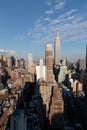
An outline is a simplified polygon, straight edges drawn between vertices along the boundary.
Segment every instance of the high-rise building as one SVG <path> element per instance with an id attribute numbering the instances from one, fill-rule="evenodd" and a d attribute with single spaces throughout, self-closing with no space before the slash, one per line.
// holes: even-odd
<path id="1" fill-rule="evenodd" d="M 18 67 L 18 56 L 16 56 L 15 61 L 15 67 Z"/>
<path id="2" fill-rule="evenodd" d="M 58 31 L 56 37 L 56 38 L 54 46 L 54 52 L 55 64 L 56 65 L 60 63 L 60 42 L 58 34 Z"/>
<path id="3" fill-rule="evenodd" d="M 63 127 L 64 121 L 63 117 L 64 109 L 64 104 L 62 96 L 62 93 L 61 88 L 60 90 L 58 86 L 54 86 L 53 89 L 53 94 L 51 100 L 50 108 L 49 113 L 49 117 L 50 125 L 51 125 L 53 129 L 59 129 L 60 128 L 61 130 L 62 125 Z"/>
<path id="4" fill-rule="evenodd" d="M 33 64 L 33 58 L 31 52 L 28 56 L 28 71 L 29 69 Z"/>
<path id="5" fill-rule="evenodd" d="M 8 56 L 7 59 L 7 65 L 8 67 L 12 67 L 15 66 L 15 58 L 12 56 Z"/>
<path id="6" fill-rule="evenodd" d="M 63 65 L 62 66 L 61 64 L 60 69 L 58 76 L 58 82 L 60 82 L 60 83 L 65 80 L 65 77 L 67 73 L 67 66 Z"/>
<path id="7" fill-rule="evenodd" d="M 79 59 L 78 64 L 79 62 L 79 69 L 82 70 L 80 69 L 85 70 L 86 68 L 86 60 L 84 59 Z"/>
<path id="8" fill-rule="evenodd" d="M 37 81 L 38 79 L 45 80 L 46 80 L 46 67 L 43 63 L 43 61 L 44 60 L 40 59 L 40 64 L 36 66 L 36 73 Z"/>
<path id="9" fill-rule="evenodd" d="M 39 90 L 43 101 L 43 104 L 46 108 L 46 118 L 48 116 L 49 106 L 52 93 L 52 87 L 53 89 L 52 84 L 47 84 L 46 82 L 42 82 L 39 86 Z"/>
<path id="10" fill-rule="evenodd" d="M 8 56 L 7 59 L 7 65 L 8 67 L 12 67 L 12 63 L 11 56 Z"/>
<path id="11" fill-rule="evenodd" d="M 53 68 L 53 59 L 52 48 L 52 44 L 47 44 L 46 47 L 45 55 L 46 57 L 46 76 L 47 82 L 54 82 Z"/>

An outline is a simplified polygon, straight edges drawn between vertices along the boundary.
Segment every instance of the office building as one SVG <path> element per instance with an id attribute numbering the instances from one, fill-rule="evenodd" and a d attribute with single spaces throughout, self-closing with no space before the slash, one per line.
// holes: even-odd
<path id="1" fill-rule="evenodd" d="M 18 57 L 16 55 L 15 62 L 15 67 L 18 67 Z"/>
<path id="2" fill-rule="evenodd" d="M 60 62 L 60 42 L 58 34 L 58 31 L 56 37 L 56 38 L 54 46 L 54 53 L 55 65 L 59 64 Z"/>
<path id="3" fill-rule="evenodd" d="M 67 73 L 67 66 L 63 65 L 61 65 L 60 68 L 58 78 L 58 82 L 61 82 L 65 80 L 65 77 Z"/>
<path id="4" fill-rule="evenodd" d="M 7 65 L 8 67 L 12 67 L 12 61 L 10 56 L 8 56 L 7 59 Z"/>
<path id="5" fill-rule="evenodd" d="M 33 58 L 31 52 L 28 56 L 28 72 L 31 67 L 32 67 L 33 63 Z"/>
<path id="6" fill-rule="evenodd" d="M 37 82 L 40 78 L 42 80 L 46 80 L 46 67 L 47 66 L 43 65 L 43 60 L 41 58 L 40 63 L 40 64 L 36 66 L 36 72 Z"/>
<path id="7" fill-rule="evenodd" d="M 79 59 L 78 64 L 79 62 L 79 70 L 85 70 L 86 68 L 86 60 L 84 59 Z"/>
<path id="8" fill-rule="evenodd" d="M 53 68 L 53 57 L 52 48 L 52 44 L 47 44 L 46 47 L 45 55 L 46 57 L 46 76 L 47 82 L 54 82 Z"/>
<path id="9" fill-rule="evenodd" d="M 58 86 L 54 86 L 53 89 L 53 94 L 51 100 L 50 109 L 49 114 L 49 118 L 50 124 L 53 129 L 56 128 L 54 129 L 58 129 L 62 127 L 63 127 L 64 121 L 63 115 L 64 111 L 64 104 L 62 96 L 62 92 L 61 89 L 58 88 Z"/>
<path id="10" fill-rule="evenodd" d="M 50 85 L 45 82 L 43 84 L 42 82 L 39 86 L 39 90 L 43 101 L 43 105 L 47 108 L 45 108 L 46 110 L 46 118 L 48 115 L 49 107 L 51 95 L 52 95 L 52 84 Z"/>

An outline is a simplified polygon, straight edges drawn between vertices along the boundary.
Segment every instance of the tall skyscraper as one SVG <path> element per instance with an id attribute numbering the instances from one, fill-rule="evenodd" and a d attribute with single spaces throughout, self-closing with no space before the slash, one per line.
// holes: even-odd
<path id="1" fill-rule="evenodd" d="M 46 53 L 45 51 L 46 55 L 45 53 L 46 59 L 46 76 L 47 82 L 53 82 L 54 81 L 53 68 L 53 59 L 52 48 L 52 44 L 47 44 L 46 47 Z"/>
<path id="2" fill-rule="evenodd" d="M 7 65 L 8 67 L 12 67 L 12 63 L 11 56 L 8 56 L 7 59 Z"/>
<path id="3" fill-rule="evenodd" d="M 16 56 L 15 61 L 15 67 L 18 67 L 18 56 Z"/>
<path id="4" fill-rule="evenodd" d="M 33 58 L 31 52 L 28 56 L 28 71 L 29 69 L 33 64 Z"/>
<path id="5" fill-rule="evenodd" d="M 60 63 L 60 42 L 58 34 L 58 31 L 56 37 L 56 38 L 54 46 L 54 52 L 55 64 L 56 65 Z"/>

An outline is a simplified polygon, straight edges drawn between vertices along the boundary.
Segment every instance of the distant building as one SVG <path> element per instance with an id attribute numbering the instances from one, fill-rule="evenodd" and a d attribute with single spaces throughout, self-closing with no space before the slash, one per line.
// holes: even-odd
<path id="1" fill-rule="evenodd" d="M 15 66 L 15 58 L 12 56 L 7 56 L 7 65 L 8 67 L 12 67 Z"/>
<path id="2" fill-rule="evenodd" d="M 8 67 L 12 67 L 12 61 L 10 56 L 8 56 L 7 59 L 7 65 Z"/>
<path id="3" fill-rule="evenodd" d="M 63 59 L 62 61 L 62 65 L 67 66 L 67 59 Z"/>
<path id="4" fill-rule="evenodd" d="M 79 92 L 83 91 L 83 87 L 82 82 L 81 84 L 78 80 L 74 80 L 73 85 L 73 92 Z"/>
<path id="5" fill-rule="evenodd" d="M 32 68 L 33 63 L 33 59 L 32 54 L 29 54 L 28 57 L 28 72 L 30 68 L 31 66 Z"/>
<path id="6" fill-rule="evenodd" d="M 61 65 L 60 68 L 58 78 L 58 82 L 61 82 L 65 80 L 65 77 L 67 73 L 67 66 L 63 65 Z"/>
<path id="7" fill-rule="evenodd" d="M 11 78 L 12 80 L 16 80 L 18 77 L 18 72 L 14 70 L 12 71 L 11 72 Z"/>
<path id="8" fill-rule="evenodd" d="M 47 66 L 43 65 L 43 60 L 40 60 L 40 64 L 36 66 L 36 73 L 37 81 L 39 79 L 46 80 L 46 67 Z"/>
<path id="9" fill-rule="evenodd" d="M 47 82 L 54 82 L 53 68 L 53 57 L 52 48 L 52 44 L 47 44 L 46 47 L 45 55 L 46 57 L 46 76 Z"/>
<path id="10" fill-rule="evenodd" d="M 59 64 L 60 62 L 60 41 L 58 36 L 58 32 L 57 34 L 54 46 L 54 53 L 55 65 Z"/>
<path id="11" fill-rule="evenodd" d="M 20 61 L 20 67 L 23 68 L 25 67 L 25 62 L 24 58 L 21 58 Z"/>
<path id="12" fill-rule="evenodd" d="M 79 62 L 79 70 L 85 70 L 86 68 L 86 60 L 84 59 L 79 59 L 78 64 Z"/>
<path id="13" fill-rule="evenodd" d="M 15 62 L 15 67 L 18 67 L 18 57 L 16 55 Z"/>

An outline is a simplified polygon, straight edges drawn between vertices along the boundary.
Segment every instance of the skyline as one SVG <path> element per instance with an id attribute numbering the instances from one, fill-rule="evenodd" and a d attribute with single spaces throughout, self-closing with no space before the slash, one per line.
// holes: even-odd
<path id="1" fill-rule="evenodd" d="M 12 54 L 15 53 L 19 56 L 26 57 L 28 56 L 28 53 L 32 53 L 35 58 L 41 58 L 45 57 L 45 50 L 46 44 L 51 43 L 54 48 L 54 44 L 56 36 L 56 32 L 58 31 L 59 33 L 60 41 L 61 47 L 60 45 L 61 51 L 61 57 L 67 58 L 74 60 L 76 59 L 85 57 L 86 52 L 85 54 L 87 39 L 87 20 L 86 16 L 87 6 L 87 1 L 85 0 L 84 1 L 80 0 L 74 1 L 76 0 L 48 0 L 40 1 L 42 0 L 37 0 L 37 3 L 33 0 L 22 0 L 16 1 L 18 0 L 12 1 L 10 0 L 6 1 L 4 0 L 0 2 L 0 51 L 6 50 L 7 52 Z"/>

